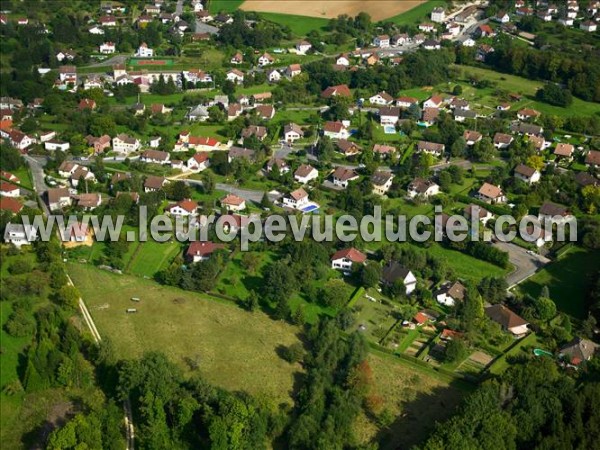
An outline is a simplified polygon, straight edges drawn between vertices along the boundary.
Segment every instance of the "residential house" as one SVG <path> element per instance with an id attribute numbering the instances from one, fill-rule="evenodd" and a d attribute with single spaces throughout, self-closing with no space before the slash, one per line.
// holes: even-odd
<path id="1" fill-rule="evenodd" d="M 149 138 L 149 146 L 152 148 L 159 148 L 162 139 L 161 136 L 154 136 Z"/>
<path id="2" fill-rule="evenodd" d="M 336 144 L 337 150 L 345 155 L 346 157 L 351 156 L 358 154 L 362 152 L 362 148 L 357 144 L 353 142 L 349 141 L 345 139 L 340 139 Z"/>
<path id="3" fill-rule="evenodd" d="M 305 54 L 312 48 L 312 44 L 310 42 L 306 41 L 302 41 L 296 44 L 296 49 L 297 53 L 301 54 Z"/>
<path id="4" fill-rule="evenodd" d="M 70 175 L 69 180 L 73 187 L 78 187 L 80 181 L 85 181 L 83 182 L 90 181 L 95 182 L 97 181 L 95 176 L 88 168 L 84 166 L 80 166 Z"/>
<path id="5" fill-rule="evenodd" d="M 351 97 L 351 92 L 348 86 L 344 84 L 345 85 L 339 85 L 327 87 L 326 89 L 322 91 L 321 96 L 323 98 L 328 98 L 338 96 Z"/>
<path id="6" fill-rule="evenodd" d="M 477 193 L 476 197 L 482 201 L 492 204 L 505 203 L 506 201 L 506 197 L 501 188 L 492 184 L 485 182 L 481 187 Z"/>
<path id="7" fill-rule="evenodd" d="M 493 20 L 499 23 L 504 24 L 508 23 L 510 22 L 510 18 L 509 14 L 505 11 L 501 9 L 493 18 Z"/>
<path id="8" fill-rule="evenodd" d="M 558 143 L 554 151 L 554 156 L 555 154 L 557 159 L 563 159 L 567 161 L 571 161 L 573 157 L 574 150 L 574 146 L 572 144 L 562 143 Z"/>
<path id="9" fill-rule="evenodd" d="M 242 114 L 243 110 L 242 106 L 236 103 L 232 103 L 234 104 L 229 104 L 226 109 L 227 109 L 227 119 L 228 121 L 232 121 L 234 120 Z"/>
<path id="10" fill-rule="evenodd" d="M 258 59 L 258 66 L 261 67 L 265 67 L 265 66 L 273 64 L 275 60 L 269 53 L 265 52 Z"/>
<path id="11" fill-rule="evenodd" d="M 195 154 L 187 160 L 186 165 L 188 170 L 195 172 L 199 172 L 204 170 L 210 166 L 210 162 L 209 158 L 208 153 L 204 152 L 200 152 Z"/>
<path id="12" fill-rule="evenodd" d="M 302 70 L 300 64 L 292 64 L 288 66 L 287 66 L 285 70 L 285 75 L 290 79 L 296 76 L 301 74 Z"/>
<path id="13" fill-rule="evenodd" d="M 546 221 L 550 221 L 561 224 L 570 221 L 573 217 L 573 216 L 567 207 L 551 202 L 544 202 L 540 208 L 538 214 L 538 219 L 541 223 L 545 223 Z"/>
<path id="14" fill-rule="evenodd" d="M 283 205 L 291 208 L 300 209 L 308 204 L 309 200 L 308 193 L 302 188 L 293 191 L 287 195 L 283 197 Z"/>
<path id="15" fill-rule="evenodd" d="M 534 136 L 541 136 L 543 133 L 543 127 L 538 125 L 521 122 L 517 122 L 510 125 L 510 131 L 515 132 L 521 135 Z"/>
<path id="16" fill-rule="evenodd" d="M 8 139 L 10 144 L 14 147 L 20 150 L 24 150 L 31 145 L 35 143 L 35 139 L 16 129 L 13 129 L 8 132 Z"/>
<path id="17" fill-rule="evenodd" d="M 47 197 L 49 209 L 52 211 L 57 211 L 61 209 L 72 205 L 72 200 L 68 188 L 50 188 L 47 192 Z"/>
<path id="18" fill-rule="evenodd" d="M 267 136 L 267 131 L 266 127 L 262 126 L 251 125 L 241 130 L 241 138 L 244 139 L 254 136 L 260 141 L 263 141 Z"/>
<path id="19" fill-rule="evenodd" d="M 269 120 L 273 118 L 275 114 L 275 109 L 273 105 L 260 105 L 256 106 L 255 110 L 258 116 L 263 120 Z"/>
<path id="20" fill-rule="evenodd" d="M 289 172 L 291 171 L 290 167 L 287 162 L 283 159 L 279 158 L 271 158 L 267 163 L 266 167 L 266 171 L 271 172 L 276 166 L 280 174 L 284 174 Z"/>
<path id="21" fill-rule="evenodd" d="M 197 202 L 190 199 L 185 199 L 167 207 L 167 212 L 173 216 L 184 217 L 194 217 L 198 215 L 198 210 L 199 206 Z"/>
<path id="22" fill-rule="evenodd" d="M 113 138 L 112 143 L 113 150 L 118 153 L 129 154 L 139 150 L 141 146 L 140 140 L 134 137 L 122 133 Z"/>
<path id="23" fill-rule="evenodd" d="M 559 353 L 559 357 L 568 364 L 576 367 L 585 362 L 588 361 L 597 353 L 600 346 L 592 341 L 578 337 L 577 337 L 572 340 L 560 348 Z"/>
<path id="24" fill-rule="evenodd" d="M 232 194 L 228 194 L 219 201 L 222 207 L 231 212 L 232 211 L 236 212 L 246 209 L 246 204 L 244 199 L 236 195 Z"/>
<path id="25" fill-rule="evenodd" d="M 484 225 L 493 217 L 492 213 L 486 209 L 478 205 L 473 204 L 469 204 L 463 209 L 463 213 L 466 218 L 472 221 L 476 220 L 480 222 Z"/>
<path id="26" fill-rule="evenodd" d="M 233 82 L 237 84 L 242 84 L 244 80 L 244 73 L 239 70 L 235 69 L 231 69 L 227 72 L 226 77 L 226 79 Z"/>
<path id="27" fill-rule="evenodd" d="M 208 120 L 210 115 L 208 111 L 207 107 L 206 107 L 202 105 L 197 105 L 196 107 L 192 108 L 188 114 L 187 115 L 188 120 L 193 121 L 197 121 L 204 122 Z"/>
<path id="28" fill-rule="evenodd" d="M 379 108 L 379 112 L 380 124 L 383 126 L 397 125 L 396 124 L 399 120 L 401 111 L 400 107 L 387 106 Z"/>
<path id="29" fill-rule="evenodd" d="M 13 198 L 7 197 L 2 197 L 0 200 L 0 211 L 9 211 L 13 214 L 17 214 L 23 209 L 23 205 L 20 201 Z"/>
<path id="30" fill-rule="evenodd" d="M 0 182 L 0 196 L 13 198 L 18 197 L 21 195 L 20 188 L 17 186 L 13 184 L 5 182 Z"/>
<path id="31" fill-rule="evenodd" d="M 99 18 L 99 22 L 101 26 L 106 27 L 115 27 L 117 24 L 117 19 L 113 16 L 103 16 Z"/>
<path id="32" fill-rule="evenodd" d="M 187 131 L 180 133 L 179 138 L 179 142 L 175 145 L 174 151 L 184 151 L 187 149 L 192 149 L 198 151 L 213 151 L 218 149 L 221 143 L 216 139 L 211 137 L 193 136 Z"/>
<path id="33" fill-rule="evenodd" d="M 590 150 L 587 154 L 584 162 L 585 162 L 586 166 L 596 168 L 600 167 L 600 151 L 592 150 Z"/>
<path id="34" fill-rule="evenodd" d="M 95 153 L 97 154 L 102 152 L 106 149 L 111 147 L 111 139 L 109 135 L 104 135 L 100 137 L 95 137 L 88 134 L 85 139 L 88 146 L 93 147 Z"/>
<path id="35" fill-rule="evenodd" d="M 443 102 L 444 101 L 442 96 L 438 95 L 434 95 L 424 102 L 423 105 L 424 108 L 439 108 L 442 106 Z"/>
<path id="36" fill-rule="evenodd" d="M 377 171 L 371 176 L 371 180 L 373 187 L 372 193 L 376 195 L 386 195 L 390 188 L 391 188 L 394 176 L 391 172 L 383 171 Z"/>
<path id="37" fill-rule="evenodd" d="M 134 56 L 140 58 L 150 58 L 154 57 L 154 50 L 148 46 L 144 41 L 139 47 Z"/>
<path id="38" fill-rule="evenodd" d="M 324 136 L 326 136 L 332 139 L 347 139 L 349 136 L 349 131 L 343 123 L 338 121 L 335 122 L 329 121 L 324 124 L 323 131 Z"/>
<path id="39" fill-rule="evenodd" d="M 15 247 L 20 248 L 24 245 L 28 245 L 37 239 L 37 228 L 30 224 L 26 225 L 19 223 L 7 223 L 4 234 L 4 242 L 8 244 L 13 244 Z"/>
<path id="40" fill-rule="evenodd" d="M 580 29 L 587 32 L 593 32 L 597 31 L 597 25 L 594 21 L 590 20 L 587 20 L 580 23 Z"/>
<path id="41" fill-rule="evenodd" d="M 346 189 L 348 186 L 349 182 L 359 179 L 359 175 L 352 169 L 350 169 L 343 167 L 338 167 L 333 171 L 332 177 L 333 185 Z"/>
<path id="42" fill-rule="evenodd" d="M 349 66 L 350 64 L 350 60 L 348 55 L 346 54 L 341 54 L 336 60 L 336 65 L 343 66 Z"/>
<path id="43" fill-rule="evenodd" d="M 102 201 L 102 195 L 99 193 L 83 193 L 75 196 L 74 197 L 77 206 L 87 211 L 93 210 L 101 205 Z"/>
<path id="44" fill-rule="evenodd" d="M 529 225 L 526 229 L 527 236 L 522 234 L 520 235 L 526 242 L 530 242 L 535 244 L 538 249 L 549 243 L 553 241 L 552 231 L 550 230 L 539 227 L 537 230 L 533 225 Z"/>
<path id="45" fill-rule="evenodd" d="M 441 49 L 441 45 L 439 41 L 432 39 L 427 39 L 420 45 L 426 50 L 437 50 Z"/>
<path id="46" fill-rule="evenodd" d="M 435 25 L 430 23 L 423 23 L 418 26 L 418 28 L 419 30 L 425 33 L 429 33 L 435 31 Z"/>
<path id="47" fill-rule="evenodd" d="M 431 107 L 428 107 L 423 109 L 422 115 L 422 119 L 421 119 L 423 124 L 428 127 L 433 125 L 437 120 L 439 116 L 440 112 L 440 109 Z"/>
<path id="48" fill-rule="evenodd" d="M 284 140 L 288 143 L 293 143 L 297 140 L 301 139 L 304 135 L 304 131 L 296 123 L 290 123 L 284 126 Z"/>
<path id="49" fill-rule="evenodd" d="M 430 17 L 432 21 L 438 23 L 442 23 L 444 22 L 446 17 L 444 8 L 440 7 L 437 7 L 432 10 L 431 15 Z"/>
<path id="50" fill-rule="evenodd" d="M 147 163 L 159 164 L 163 165 L 165 164 L 169 164 L 170 154 L 166 152 L 162 151 L 154 150 L 145 150 L 140 156 L 140 162 Z"/>
<path id="51" fill-rule="evenodd" d="M 149 192 L 156 192 L 161 190 L 168 184 L 168 180 L 166 178 L 158 176 L 147 176 L 144 182 L 144 192 L 148 193 Z"/>
<path id="52" fill-rule="evenodd" d="M 541 177 L 541 173 L 536 169 L 528 166 L 524 164 L 520 164 L 515 168 L 515 172 L 514 174 L 515 178 L 520 180 L 530 185 L 538 182 Z"/>
<path id="53" fill-rule="evenodd" d="M 381 92 L 369 98 L 369 102 L 372 104 L 377 105 L 383 105 L 383 106 L 391 104 L 393 101 L 393 97 L 384 91 Z"/>
<path id="54" fill-rule="evenodd" d="M 502 304 L 497 304 L 485 308 L 485 314 L 493 321 L 497 323 L 505 330 L 511 333 L 516 337 L 520 337 L 528 333 L 529 330 L 527 326 L 528 322 Z"/>
<path id="55" fill-rule="evenodd" d="M 65 151 L 69 150 L 70 146 L 70 143 L 68 142 L 61 141 L 56 139 L 52 139 L 45 142 L 44 145 L 45 150 L 50 151 L 57 151 L 55 150 Z"/>
<path id="56" fill-rule="evenodd" d="M 84 98 L 79 102 L 78 107 L 79 111 L 90 110 L 94 110 L 96 107 L 96 102 L 93 100 L 88 98 Z"/>
<path id="57" fill-rule="evenodd" d="M 490 37 L 495 35 L 495 33 L 489 24 L 483 24 L 482 25 L 478 25 L 473 33 L 473 37 L 476 39 L 486 37 Z"/>
<path id="58" fill-rule="evenodd" d="M 386 34 L 376 36 L 373 41 L 373 46 L 381 48 L 385 48 L 390 47 L 390 36 Z"/>
<path id="59" fill-rule="evenodd" d="M 418 197 L 427 199 L 440 193 L 440 189 L 439 185 L 432 181 L 421 178 L 416 178 L 412 181 L 411 181 L 407 188 L 407 193 L 408 197 L 413 199 Z"/>
<path id="60" fill-rule="evenodd" d="M 476 131 L 468 130 L 466 130 L 463 134 L 463 138 L 464 138 L 467 145 L 468 146 L 472 146 L 476 143 L 481 141 L 482 139 L 482 134 Z"/>
<path id="61" fill-rule="evenodd" d="M 399 108 L 407 109 L 411 107 L 412 105 L 420 103 L 419 102 L 419 100 L 415 98 L 403 96 L 396 99 L 396 106 L 401 107 Z"/>
<path id="62" fill-rule="evenodd" d="M 464 301 L 466 288 L 462 283 L 456 281 L 454 282 L 447 282 L 441 285 L 439 289 L 434 292 L 434 297 L 438 303 L 450 307 L 454 306 L 459 302 Z"/>
<path id="63" fill-rule="evenodd" d="M 449 108 L 454 110 L 455 109 L 460 109 L 469 110 L 470 108 L 469 102 L 467 100 L 457 97 L 453 97 L 448 104 Z"/>
<path id="64" fill-rule="evenodd" d="M 65 178 L 67 178 L 71 176 L 80 166 L 76 163 L 72 161 L 63 161 L 58 168 L 57 171 L 60 177 Z"/>
<path id="65" fill-rule="evenodd" d="M 475 111 L 464 109 L 462 109 L 458 108 L 454 110 L 454 117 L 455 121 L 459 122 L 463 122 L 467 119 L 471 120 L 476 119 L 477 115 Z"/>
<path id="66" fill-rule="evenodd" d="M 382 280 L 383 284 L 390 286 L 400 282 L 405 286 L 406 295 L 410 295 L 416 288 L 417 284 L 417 280 L 412 272 L 395 261 L 390 261 L 384 268 L 382 274 Z"/>
<path id="67" fill-rule="evenodd" d="M 373 149 L 372 149 L 374 154 L 378 154 L 382 157 L 385 158 L 394 153 L 398 150 L 393 146 L 382 144 L 374 144 Z"/>
<path id="68" fill-rule="evenodd" d="M 518 111 L 517 115 L 517 119 L 526 121 L 533 120 L 537 119 L 541 114 L 541 113 L 533 109 L 527 108 L 525 108 Z"/>
<path id="69" fill-rule="evenodd" d="M 425 141 L 417 141 L 417 152 L 422 152 L 426 153 L 431 154 L 437 157 L 441 157 L 445 150 L 445 145 L 437 143 Z"/>
<path id="70" fill-rule="evenodd" d="M 318 179 L 318 172 L 315 168 L 310 165 L 306 164 L 301 164 L 298 168 L 294 173 L 294 179 L 301 184 L 305 184 L 314 179 Z"/>
<path id="71" fill-rule="evenodd" d="M 494 135 L 493 142 L 494 146 L 498 149 L 504 149 L 509 147 L 513 141 L 514 139 L 512 135 L 508 134 L 501 133 L 497 133 Z"/>
<path id="72" fill-rule="evenodd" d="M 367 259 L 367 255 L 352 247 L 340 250 L 334 253 L 331 258 L 331 268 L 334 269 L 341 270 L 344 272 L 350 272 L 354 265 L 361 265 L 365 263 Z"/>
<path id="73" fill-rule="evenodd" d="M 250 149 L 239 147 L 233 146 L 229 149 L 228 156 L 228 162 L 231 163 L 234 159 L 239 158 L 243 158 L 248 160 L 253 161 L 255 157 L 255 151 Z"/>
<path id="74" fill-rule="evenodd" d="M 168 108 L 163 104 L 152 104 L 151 107 L 151 113 L 152 115 L 163 114 L 167 114 L 171 112 L 172 112 L 172 108 Z"/>
<path id="75" fill-rule="evenodd" d="M 5 171 L 0 171 L 0 176 L 1 178 L 14 183 L 20 184 L 20 179 L 15 175 L 9 172 Z"/>
<path id="76" fill-rule="evenodd" d="M 267 80 L 270 82 L 276 82 L 280 81 L 282 77 L 280 72 L 276 69 L 271 69 L 267 74 Z"/>
<path id="77" fill-rule="evenodd" d="M 99 46 L 99 52 L 103 54 L 111 54 L 115 53 L 116 49 L 115 43 L 111 42 L 105 42 Z"/>
<path id="78" fill-rule="evenodd" d="M 194 241 L 190 243 L 190 244 L 186 252 L 186 260 L 191 263 L 203 262 L 209 260 L 212 254 L 216 252 L 217 250 L 221 250 L 226 248 L 224 244 L 209 242 L 211 241 Z"/>
<path id="79" fill-rule="evenodd" d="M 230 64 L 234 65 L 238 65 L 243 63 L 243 56 L 241 52 L 236 52 L 232 57 L 230 60 Z"/>

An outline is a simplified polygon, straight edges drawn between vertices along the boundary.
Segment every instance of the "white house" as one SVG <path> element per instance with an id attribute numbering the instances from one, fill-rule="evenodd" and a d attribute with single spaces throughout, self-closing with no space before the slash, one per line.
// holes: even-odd
<path id="1" fill-rule="evenodd" d="M 373 41 L 373 45 L 376 47 L 382 48 L 386 48 L 390 46 L 390 36 L 386 34 L 376 36 Z"/>
<path id="2" fill-rule="evenodd" d="M 318 172 L 315 168 L 310 165 L 306 164 L 302 164 L 294 173 L 294 179 L 301 184 L 305 184 L 314 179 L 318 179 Z"/>
<path id="3" fill-rule="evenodd" d="M 221 199 L 220 202 L 221 206 L 225 208 L 229 211 L 237 212 L 246 209 L 246 205 L 244 199 L 233 194 L 229 194 Z"/>
<path id="4" fill-rule="evenodd" d="M 140 156 L 140 162 L 148 163 L 161 164 L 169 164 L 170 154 L 166 152 L 155 150 L 145 150 Z"/>
<path id="5" fill-rule="evenodd" d="M 587 32 L 595 32 L 597 29 L 597 24 L 591 20 L 587 20 L 589 21 L 585 21 L 580 24 L 580 29 Z"/>
<path id="6" fill-rule="evenodd" d="M 138 49 L 134 56 L 141 58 L 152 58 L 154 55 L 154 51 L 153 49 L 148 47 L 147 43 L 142 43 Z"/>
<path id="7" fill-rule="evenodd" d="M 187 217 L 194 217 L 198 215 L 198 203 L 189 199 L 185 199 L 181 201 L 168 207 L 167 210 L 172 216 Z"/>
<path id="8" fill-rule="evenodd" d="M 47 191 L 48 206 L 51 211 L 56 211 L 71 205 L 72 201 L 71 196 L 67 188 L 52 188 Z"/>
<path id="9" fill-rule="evenodd" d="M 385 106 L 391 104 L 393 101 L 393 97 L 384 91 L 381 92 L 369 98 L 369 102 L 372 104 Z"/>
<path id="10" fill-rule="evenodd" d="M 345 189 L 348 187 L 349 182 L 359 179 L 359 175 L 352 169 L 348 169 L 340 166 L 336 168 L 332 175 L 332 180 L 334 185 Z"/>
<path id="11" fill-rule="evenodd" d="M 431 97 L 423 103 L 423 107 L 426 108 L 440 108 L 443 102 L 443 97 L 439 96 L 440 95 L 436 95 Z"/>
<path id="12" fill-rule="evenodd" d="M 20 188 L 17 186 L 13 184 L 5 182 L 1 182 L 0 185 L 0 196 L 13 198 L 21 196 L 20 195 Z"/>
<path id="13" fill-rule="evenodd" d="M 416 289 L 417 279 L 411 271 L 394 261 L 390 261 L 383 269 L 382 278 L 382 282 L 387 285 L 393 285 L 399 280 L 405 287 L 406 294 L 409 295 Z"/>
<path id="14" fill-rule="evenodd" d="M 69 150 L 70 146 L 70 142 L 65 142 L 54 139 L 49 140 L 44 143 L 44 148 L 49 151 L 53 151 L 58 150 L 65 151 Z"/>
<path id="15" fill-rule="evenodd" d="M 476 197 L 481 200 L 487 203 L 493 204 L 504 203 L 506 202 L 506 197 L 501 188 L 486 182 L 485 181 L 477 193 Z"/>
<path id="16" fill-rule="evenodd" d="M 485 314 L 492 320 L 500 325 L 504 330 L 508 331 L 517 337 L 527 334 L 529 330 L 527 326 L 528 322 L 506 307 L 501 304 L 497 304 L 485 308 Z"/>
<path id="17" fill-rule="evenodd" d="M 225 244 L 216 244 L 212 242 L 206 241 L 195 241 L 191 243 L 186 252 L 186 259 L 190 262 L 195 263 L 203 261 L 207 261 L 214 252 L 221 249 L 225 248 Z"/>
<path id="18" fill-rule="evenodd" d="M 350 61 L 348 56 L 345 54 L 341 54 L 336 60 L 336 65 L 344 66 L 348 66 L 350 65 Z"/>
<path id="19" fill-rule="evenodd" d="M 284 140 L 288 143 L 292 143 L 300 139 L 304 136 L 304 131 L 296 123 L 290 123 L 284 126 Z"/>
<path id="20" fill-rule="evenodd" d="M 113 138 L 112 142 L 113 150 L 118 153 L 122 153 L 127 154 L 134 152 L 140 149 L 141 143 L 139 139 L 129 136 L 126 134 L 120 134 Z"/>
<path id="21" fill-rule="evenodd" d="M 243 83 L 244 79 L 244 73 L 236 69 L 232 69 L 228 71 L 226 75 L 226 79 L 233 82 L 237 84 L 239 84 Z"/>
<path id="22" fill-rule="evenodd" d="M 407 190 L 407 194 L 409 198 L 414 198 L 418 197 L 423 198 L 428 198 L 436 195 L 440 193 L 440 187 L 434 182 L 430 180 L 426 180 L 421 178 L 415 178 L 408 186 Z"/>
<path id="23" fill-rule="evenodd" d="M 104 35 L 105 33 L 105 31 L 101 28 L 98 26 L 93 26 L 93 27 L 89 29 L 89 33 L 95 35 Z"/>
<path id="24" fill-rule="evenodd" d="M 372 194 L 379 195 L 384 195 L 388 192 L 391 187 L 393 180 L 394 176 L 391 172 L 381 171 L 377 171 L 372 175 L 371 180 L 373 187 Z"/>
<path id="25" fill-rule="evenodd" d="M 514 173 L 515 178 L 523 181 L 528 184 L 533 184 L 538 182 L 541 178 L 541 174 L 538 170 L 523 164 L 519 164 L 515 169 L 515 175 Z"/>
<path id="26" fill-rule="evenodd" d="M 337 121 L 335 122 L 329 121 L 325 123 L 323 130 L 324 135 L 332 139 L 347 139 L 349 136 L 349 131 L 345 125 L 341 122 Z"/>
<path id="27" fill-rule="evenodd" d="M 383 126 L 390 125 L 395 125 L 399 121 L 400 115 L 400 111 L 401 113 L 400 107 L 383 107 L 379 109 L 380 124 Z"/>
<path id="28" fill-rule="evenodd" d="M 308 193 L 302 188 L 297 189 L 291 192 L 287 195 L 283 197 L 283 202 L 284 206 L 286 206 L 297 209 L 300 209 L 308 204 L 309 200 Z"/>
<path id="29" fill-rule="evenodd" d="M 447 306 L 455 306 L 458 301 L 463 301 L 465 296 L 465 288 L 460 282 L 456 281 L 457 282 L 446 282 L 434 293 L 434 297 L 438 303 Z"/>
<path id="30" fill-rule="evenodd" d="M 445 20 L 445 12 L 444 8 L 441 7 L 437 7 L 432 10 L 431 15 L 431 20 L 434 22 L 439 23 L 443 23 Z"/>
<path id="31" fill-rule="evenodd" d="M 258 59 L 258 65 L 259 67 L 263 67 L 271 64 L 275 61 L 273 57 L 265 51 Z"/>
<path id="32" fill-rule="evenodd" d="M 111 42 L 105 42 L 99 46 L 99 52 L 103 54 L 111 54 L 115 53 L 116 49 L 115 43 Z"/>
<path id="33" fill-rule="evenodd" d="M 274 69 L 267 73 L 267 80 L 270 82 L 277 82 L 281 80 L 281 74 L 278 70 Z"/>
<path id="34" fill-rule="evenodd" d="M 296 45 L 296 49 L 297 53 L 301 54 L 305 54 L 307 52 L 312 48 L 312 44 L 309 43 L 311 42 L 306 41 L 302 41 L 297 44 Z"/>
<path id="35" fill-rule="evenodd" d="M 351 248 L 343 249 L 338 251 L 332 255 L 331 260 L 331 268 L 334 269 L 341 270 L 345 272 L 351 272 L 353 264 L 359 265 L 364 264 L 367 259 L 367 255 L 352 247 Z"/>
<path id="36" fill-rule="evenodd" d="M 500 23 L 505 24 L 510 22 L 510 18 L 509 14 L 504 11 L 499 11 L 494 17 L 494 19 L 495 21 Z"/>
<path id="37" fill-rule="evenodd" d="M 195 154 L 187 160 L 186 165 L 188 170 L 195 172 L 199 172 L 204 170 L 210 166 L 210 162 L 209 160 L 208 153 L 204 152 L 200 152 Z"/>
<path id="38" fill-rule="evenodd" d="M 37 236 L 37 229 L 32 225 L 25 225 L 17 223 L 10 223 L 6 225 L 4 236 L 4 242 L 15 245 L 18 249 L 23 245 L 27 245 L 36 240 Z"/>

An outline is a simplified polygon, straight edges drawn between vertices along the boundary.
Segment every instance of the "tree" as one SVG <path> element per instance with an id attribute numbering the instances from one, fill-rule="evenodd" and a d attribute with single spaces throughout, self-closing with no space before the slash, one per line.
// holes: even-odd
<path id="1" fill-rule="evenodd" d="M 214 191 L 216 183 L 214 175 L 209 171 L 205 171 L 202 175 L 202 187 L 205 194 L 210 194 Z"/>
<path id="2" fill-rule="evenodd" d="M 191 188 L 184 181 L 178 180 L 173 183 L 170 183 L 167 187 L 167 193 L 170 198 L 176 201 L 180 201 L 185 199 L 189 199 L 191 196 Z"/>
<path id="3" fill-rule="evenodd" d="M 451 155 L 455 157 L 463 157 L 465 154 L 466 147 L 466 143 L 465 139 L 461 136 L 455 140 L 451 147 Z"/>
<path id="4" fill-rule="evenodd" d="M 457 84 L 457 85 L 454 86 L 453 91 L 452 90 L 453 95 L 458 96 L 462 95 L 463 91 L 462 86 Z"/>
<path id="5" fill-rule="evenodd" d="M 264 288 L 263 293 L 266 299 L 280 304 L 282 300 L 287 300 L 297 288 L 297 282 L 294 273 L 287 263 L 280 261 L 269 266 L 264 277 Z"/>
<path id="6" fill-rule="evenodd" d="M 539 171 L 543 169 L 545 165 L 544 159 L 541 156 L 537 155 L 531 155 L 531 156 L 527 158 L 526 165 L 535 169 Z"/>
<path id="7" fill-rule="evenodd" d="M 291 345 L 283 348 L 282 349 L 282 357 L 288 362 L 293 364 L 299 362 L 303 359 L 304 355 L 304 349 L 301 343 L 295 343 Z"/>
<path id="8" fill-rule="evenodd" d="M 264 209 L 268 209 L 272 208 L 273 205 L 271 201 L 268 196 L 268 194 L 269 193 L 265 192 L 261 200 L 261 205 Z"/>
<path id="9" fill-rule="evenodd" d="M 55 301 L 60 305 L 64 307 L 73 309 L 77 308 L 80 295 L 79 291 L 75 287 L 71 285 L 64 285 L 56 292 L 55 297 Z"/>
<path id="10" fill-rule="evenodd" d="M 377 286 L 381 278 L 382 269 L 380 265 L 374 262 L 370 262 L 362 267 L 361 274 L 361 280 L 362 284 L 365 288 L 369 288 Z"/>
<path id="11" fill-rule="evenodd" d="M 452 339 L 446 346 L 445 355 L 444 359 L 448 362 L 455 362 L 464 360 L 468 354 L 468 349 L 465 343 L 462 339 Z"/>

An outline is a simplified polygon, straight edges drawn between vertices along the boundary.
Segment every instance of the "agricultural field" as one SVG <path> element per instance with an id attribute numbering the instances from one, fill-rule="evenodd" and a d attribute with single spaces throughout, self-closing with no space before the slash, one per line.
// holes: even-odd
<path id="1" fill-rule="evenodd" d="M 556 261 L 549 264 L 519 286 L 520 290 L 535 297 L 539 296 L 543 286 L 547 286 L 552 299 L 556 304 L 558 309 L 578 319 L 585 319 L 587 308 L 585 302 L 589 284 L 593 281 L 591 277 L 600 269 L 600 259 L 596 252 L 574 246 L 568 251 L 559 257 Z"/>
<path id="2" fill-rule="evenodd" d="M 369 14 L 374 22 L 399 15 L 416 7 L 425 2 L 421 0 L 393 1 L 369 0 L 344 0 L 312 2 L 293 0 L 282 2 L 283 1 L 261 0 L 247 0 L 241 5 L 240 9 L 248 11 L 297 15 L 304 16 L 326 18 L 335 18 L 343 13 L 353 17 L 364 11 Z"/>
<path id="3" fill-rule="evenodd" d="M 438 6 L 447 7 L 447 2 L 442 0 L 430 0 L 425 2 L 419 2 L 419 5 L 387 19 L 387 21 L 400 25 L 414 25 L 429 18 L 431 11 Z"/>
<path id="4" fill-rule="evenodd" d="M 123 359 L 140 357 L 144 352 L 154 350 L 164 352 L 188 374 L 192 374 L 190 360 L 198 365 L 198 372 L 210 382 L 230 390 L 246 391 L 255 396 L 264 397 L 276 405 L 283 402 L 290 404 L 295 377 L 301 369 L 299 365 L 291 365 L 278 356 L 279 348 L 298 342 L 298 329 L 284 322 L 272 320 L 260 312 L 250 313 L 231 303 L 222 301 L 196 293 L 159 285 L 152 281 L 125 275 L 121 276 L 102 271 L 88 265 L 68 264 L 68 271 L 86 303 L 101 335 L 111 339 L 117 355 Z M 135 314 L 127 314 L 125 309 L 134 307 L 139 311 Z M 140 297 L 140 303 L 133 303 L 130 297 Z"/>
<path id="5" fill-rule="evenodd" d="M 166 268 L 181 251 L 181 245 L 175 241 L 160 243 L 150 239 L 147 242 L 139 243 L 139 247 L 136 248 L 131 260 L 127 267 L 127 272 L 136 275 L 147 277 L 153 277 L 159 271 Z M 132 243 L 131 246 L 137 246 L 137 243 Z"/>

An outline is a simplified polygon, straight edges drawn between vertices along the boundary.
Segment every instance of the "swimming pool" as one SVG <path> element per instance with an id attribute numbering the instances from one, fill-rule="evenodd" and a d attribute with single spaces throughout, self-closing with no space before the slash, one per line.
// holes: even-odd
<path id="1" fill-rule="evenodd" d="M 385 134 L 394 134 L 396 133 L 396 129 L 395 126 L 391 125 L 386 125 L 385 127 L 384 125 L 384 130 Z"/>
<path id="2" fill-rule="evenodd" d="M 315 204 L 311 204 L 303 208 L 302 211 L 306 213 L 308 212 L 312 212 L 319 209 L 319 206 Z"/>

